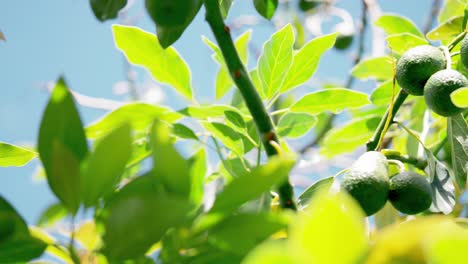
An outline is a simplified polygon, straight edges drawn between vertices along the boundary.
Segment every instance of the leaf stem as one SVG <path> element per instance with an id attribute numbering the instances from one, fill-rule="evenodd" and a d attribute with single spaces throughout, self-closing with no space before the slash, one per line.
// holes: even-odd
<path id="1" fill-rule="evenodd" d="M 463 39 L 467 33 L 466 29 L 465 31 L 464 31 L 457 36 L 451 41 L 447 47 L 448 47 L 449 51 L 453 51 L 452 50 L 462 39 L 463 41 Z"/>
<path id="2" fill-rule="evenodd" d="M 395 154 L 393 153 L 385 153 L 385 156 L 390 160 L 396 160 L 404 163 L 413 165 L 417 168 L 421 170 L 424 170 L 427 166 L 427 161 L 406 155 Z"/>
<path id="3" fill-rule="evenodd" d="M 231 36 L 229 27 L 225 25 L 221 14 L 218 0 L 205 0 L 206 16 L 205 18 L 209 25 L 217 41 L 222 53 L 232 79 L 239 90 L 253 118 L 262 141 L 266 152 L 268 156 L 274 156 L 278 154 L 277 150 L 268 142 L 273 141 L 278 142 L 278 138 L 275 132 L 273 123 L 261 99 L 250 78 L 246 69 L 241 60 L 235 47 Z M 280 199 L 280 204 L 282 208 L 288 208 L 296 210 L 296 206 L 293 199 L 293 188 L 287 179 L 285 182 L 280 185 L 278 191 Z"/>

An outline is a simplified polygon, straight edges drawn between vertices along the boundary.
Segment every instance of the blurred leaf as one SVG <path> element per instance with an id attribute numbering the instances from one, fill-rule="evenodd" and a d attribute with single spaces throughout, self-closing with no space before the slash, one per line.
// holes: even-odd
<path id="1" fill-rule="evenodd" d="M 292 64 L 286 75 L 282 85 L 279 92 L 283 93 L 295 88 L 305 82 L 312 77 L 316 70 L 322 55 L 326 51 L 333 47 L 338 34 L 334 33 L 324 36 L 318 37 L 308 43 L 298 51 L 294 55 Z"/>
<path id="2" fill-rule="evenodd" d="M 185 139 L 192 139 L 197 141 L 199 140 L 195 133 L 188 127 L 183 124 L 179 123 L 175 123 L 177 124 L 173 124 L 172 131 L 174 135 L 180 138 Z"/>
<path id="3" fill-rule="evenodd" d="M 295 257 L 299 263 L 357 263 L 366 251 L 369 245 L 364 222 L 364 215 L 358 204 L 344 192 L 333 194 L 322 192 L 315 195 L 305 213 L 300 215 L 300 219 L 292 228 L 290 238 L 291 246 Z"/>
<path id="4" fill-rule="evenodd" d="M 219 0 L 220 4 L 220 7 L 223 18 L 226 19 L 227 16 L 230 8 L 232 4 L 233 0 Z"/>
<path id="5" fill-rule="evenodd" d="M 75 239 L 80 242 L 80 244 L 86 248 L 87 250 L 92 251 L 98 248 L 102 243 L 101 238 L 94 221 L 90 220 L 85 222 L 78 227 L 75 233 Z"/>
<path id="6" fill-rule="evenodd" d="M 270 99 L 279 91 L 291 65 L 293 60 L 293 53 L 294 35 L 292 26 L 290 23 L 272 35 L 270 39 L 264 44 L 262 54 L 258 61 L 258 73 L 264 95 L 269 99 Z"/>
<path id="7" fill-rule="evenodd" d="M 36 157 L 37 153 L 27 149 L 17 146 L 2 142 L 0 142 L 0 167 L 5 167 L 14 166 L 19 167 L 23 166 Z"/>
<path id="8" fill-rule="evenodd" d="M 370 99 L 374 105 L 379 106 L 388 106 L 391 100 L 393 92 L 393 82 L 392 80 L 388 80 L 379 85 L 372 93 L 370 97 Z M 395 81 L 395 94 L 397 94 L 400 89 L 399 85 Z"/>
<path id="9" fill-rule="evenodd" d="M 0 234 L 0 249 L 3 242 L 9 240 L 20 237 L 28 236 L 29 234 L 28 228 L 26 223 L 11 204 L 5 199 L 0 194 L 0 227 L 1 225 Z"/>
<path id="10" fill-rule="evenodd" d="M 127 169 L 131 169 L 132 167 L 136 167 L 139 163 L 150 156 L 151 156 L 151 148 L 148 141 L 149 141 L 146 134 L 144 137 L 135 140 L 132 144 L 132 148 L 131 155 L 128 162 L 127 163 L 126 167 Z"/>
<path id="11" fill-rule="evenodd" d="M 391 51 L 398 53 L 398 54 L 402 54 L 411 48 L 422 45 L 426 45 L 429 43 L 424 38 L 408 33 L 403 33 L 399 34 L 393 34 L 387 37 L 386 39 L 390 48 L 393 50 Z"/>
<path id="12" fill-rule="evenodd" d="M 456 182 L 460 190 L 465 189 L 468 175 L 468 126 L 462 114 L 461 114 L 450 117 L 447 118 L 447 136 L 450 143 L 452 154 L 452 167 L 454 174 Z"/>
<path id="13" fill-rule="evenodd" d="M 203 198 L 204 190 L 204 183 L 205 177 L 207 173 L 207 155 L 205 150 L 202 148 L 197 152 L 189 159 L 190 167 L 191 190 L 190 191 L 190 200 L 193 204 L 198 205 L 202 202 Z"/>
<path id="14" fill-rule="evenodd" d="M 53 90 L 48 104 L 43 115 L 40 127 L 38 145 L 39 155 L 45 169 L 49 185 L 53 192 L 64 204 L 69 209 L 72 214 L 75 214 L 81 201 L 80 190 L 80 170 L 81 162 L 84 161 L 88 154 L 88 149 L 86 138 L 81 120 L 72 96 L 68 89 L 64 80 L 61 76 Z"/>
<path id="15" fill-rule="evenodd" d="M 124 8 L 127 3 L 127 0 L 90 0 L 91 7 L 93 11 L 96 18 L 102 22 L 107 20 L 112 19 L 117 17 L 119 11 L 123 8 Z"/>
<path id="16" fill-rule="evenodd" d="M 468 87 L 462 87 L 464 88 L 460 88 L 451 93 L 450 97 L 451 97 L 452 102 L 458 107 L 463 108 L 468 108 Z"/>
<path id="17" fill-rule="evenodd" d="M 129 103 L 109 113 L 105 116 L 87 127 L 86 131 L 88 138 L 98 138 L 103 136 L 126 123 L 130 124 L 134 132 L 138 132 L 143 131 L 149 128 L 155 118 L 172 123 L 183 117 L 183 116 L 169 108 L 142 103 Z"/>
<path id="18" fill-rule="evenodd" d="M 200 106 L 191 105 L 179 111 L 179 113 L 187 116 L 202 120 L 206 119 L 224 117 L 226 111 L 231 111 L 238 112 L 240 111 L 236 108 L 228 105 L 198 105 Z"/>
<path id="19" fill-rule="evenodd" d="M 221 174 L 225 176 L 226 183 L 227 182 L 228 182 L 234 178 L 236 178 L 248 173 L 249 173 L 250 169 L 251 169 L 249 164 L 247 160 L 240 160 L 242 159 L 236 156 L 234 157 L 229 157 L 225 159 L 225 160 L 221 162 L 218 170 Z"/>
<path id="20" fill-rule="evenodd" d="M 209 230 L 209 234 L 208 238 L 212 245 L 219 248 L 236 254 L 242 256 L 246 254 L 257 245 L 277 231 L 287 227 L 289 220 L 285 215 L 270 213 L 243 213 L 241 214 L 236 214 L 228 217 Z"/>
<path id="21" fill-rule="evenodd" d="M 234 130 L 228 126 L 221 123 L 215 122 L 203 122 L 202 124 L 205 129 L 213 135 L 216 139 L 220 141 L 230 150 L 231 150 L 241 157 L 244 153 L 244 147 L 241 135 Z"/>
<path id="22" fill-rule="evenodd" d="M 342 153 L 351 152 L 357 148 L 357 147 L 364 146 L 367 141 L 371 138 L 380 121 L 381 117 L 379 116 L 368 116 L 361 119 L 356 119 L 349 122 L 340 127 L 336 127 L 330 130 L 327 135 L 324 139 L 320 152 L 323 155 L 328 158 L 335 156 Z"/>
<path id="23" fill-rule="evenodd" d="M 438 19 L 439 23 L 443 23 L 457 16 L 463 16 L 466 4 L 467 3 L 463 0 L 446 0 L 442 6 L 441 4 L 441 10 L 440 10 Z"/>
<path id="24" fill-rule="evenodd" d="M 278 4 L 278 0 L 254 0 L 254 5 L 259 14 L 263 16 L 265 18 L 269 20 L 272 18 L 277 8 Z"/>
<path id="25" fill-rule="evenodd" d="M 47 246 L 44 242 L 36 238 L 29 236 L 18 238 L 11 240 L 5 242 L 0 245 L 0 263 L 18 263 L 27 262 L 33 259 L 37 258 L 41 256 L 45 250 Z"/>
<path id="26" fill-rule="evenodd" d="M 393 14 L 386 14 L 381 16 L 375 21 L 375 25 L 382 28 L 387 33 L 385 34 L 390 35 L 404 33 L 408 33 L 419 37 L 424 38 L 424 36 L 414 23 L 409 19 L 405 17 L 399 15 Z"/>
<path id="27" fill-rule="evenodd" d="M 308 114 L 300 113 L 287 113 L 281 117 L 278 123 L 277 128 L 277 132 L 280 137 L 297 138 L 302 136 L 305 134 L 316 124 L 317 120 L 314 116 Z"/>
<path id="28" fill-rule="evenodd" d="M 306 208 L 308 205 L 312 197 L 313 198 L 317 193 L 324 192 L 322 193 L 328 192 L 332 185 L 334 180 L 334 177 L 330 177 L 322 179 L 321 179 L 317 181 L 306 189 L 297 199 L 297 203 L 300 208 Z"/>
<path id="29" fill-rule="evenodd" d="M 342 111 L 347 108 L 355 108 L 364 106 L 370 103 L 369 99 L 367 94 L 343 88 L 329 88 L 331 89 L 322 90 L 315 92 L 310 93 L 305 95 L 294 104 L 294 105 L 289 109 L 294 112 L 299 112 L 311 114 L 317 114 L 322 112 L 329 111 L 334 113 L 338 113 Z"/>
<path id="30" fill-rule="evenodd" d="M 37 225 L 41 227 L 48 227 L 54 225 L 57 221 L 66 217 L 68 213 L 67 209 L 60 203 L 54 203 L 44 210 L 39 218 Z"/>
<path id="31" fill-rule="evenodd" d="M 457 16 L 459 17 L 454 17 L 447 21 L 439 25 L 435 28 L 429 32 L 426 35 L 429 40 L 433 41 L 450 39 L 462 32 L 463 28 L 462 26 L 464 18 L 464 16 Z"/>
<path id="32" fill-rule="evenodd" d="M 255 199 L 265 192 L 269 191 L 273 186 L 282 182 L 287 178 L 288 174 L 295 162 L 294 160 L 285 158 L 275 157 L 277 158 L 271 158 L 267 164 L 253 169 L 251 173 L 246 174 L 234 179 L 226 186 L 222 192 L 218 194 L 213 206 L 210 211 L 211 213 L 220 212 L 228 212 L 234 210 L 246 202 Z"/>
<path id="33" fill-rule="evenodd" d="M 97 143 L 94 152 L 90 155 L 85 172 L 82 178 L 82 184 L 81 188 L 84 205 L 87 207 L 91 207 L 97 204 L 100 198 L 102 198 L 108 195 L 116 189 L 120 178 L 124 171 L 131 154 L 131 132 L 129 124 L 124 124 L 124 125 L 115 129 Z"/>
<path id="34" fill-rule="evenodd" d="M 170 47 L 165 49 L 160 45 L 156 36 L 148 32 L 142 30 L 136 27 L 117 25 L 113 25 L 112 29 L 114 34 L 114 40 L 118 49 L 123 52 L 130 63 L 143 67 L 149 71 L 155 80 L 172 86 L 175 90 L 188 99 L 192 101 L 191 73 L 187 64 L 174 48 Z"/>
<path id="35" fill-rule="evenodd" d="M 185 197 L 189 197 L 191 187 L 190 170 L 188 162 L 178 153 L 172 143 L 170 129 L 167 125 L 159 121 L 155 121 L 151 131 L 151 142 L 153 149 L 153 171 L 162 181 L 164 185 L 170 193 L 176 194 Z"/>
<path id="36" fill-rule="evenodd" d="M 296 263 L 290 253 L 289 253 L 286 241 L 278 240 L 270 240 L 263 243 L 258 246 L 248 254 L 246 258 L 242 262 L 242 264 L 294 264 Z"/>
<path id="37" fill-rule="evenodd" d="M 384 57 L 379 57 L 367 59 L 363 60 L 356 65 L 352 70 L 352 75 L 359 79 L 375 79 L 385 81 L 389 79 L 393 78 L 393 58 L 387 56 Z"/>
<path id="38" fill-rule="evenodd" d="M 431 180 L 432 194 L 432 203 L 429 209 L 432 212 L 440 212 L 446 214 L 451 213 L 456 202 L 455 197 L 455 188 L 451 180 L 451 174 L 447 167 L 437 159 L 429 149 L 425 148 L 425 151 L 429 169 L 429 175 Z"/>

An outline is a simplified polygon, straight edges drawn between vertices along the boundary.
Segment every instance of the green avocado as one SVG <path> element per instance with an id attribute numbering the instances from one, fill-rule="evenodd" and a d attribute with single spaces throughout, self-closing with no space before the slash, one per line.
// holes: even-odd
<path id="1" fill-rule="evenodd" d="M 392 205 L 400 212 L 411 215 L 416 214 L 428 209 L 432 202 L 432 189 L 425 177 L 417 173 L 411 172 L 403 172 L 394 176 L 390 180 L 390 186 L 389 199 Z"/>

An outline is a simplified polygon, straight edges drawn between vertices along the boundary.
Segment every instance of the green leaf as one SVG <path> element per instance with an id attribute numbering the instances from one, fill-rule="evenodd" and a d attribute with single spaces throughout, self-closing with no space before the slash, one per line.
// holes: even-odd
<path id="1" fill-rule="evenodd" d="M 69 91 L 63 78 L 60 78 L 53 90 L 48 104 L 43 115 L 40 127 L 38 145 L 39 155 L 47 175 L 48 183 L 54 193 L 64 204 L 69 209 L 72 214 L 76 213 L 81 201 L 80 188 L 80 167 L 82 163 L 88 155 L 88 148 L 82 123 L 71 94 Z"/>
<path id="2" fill-rule="evenodd" d="M 233 2 L 233 0 L 219 0 L 220 10 L 221 8 L 221 13 L 224 19 L 227 17 L 229 10 Z"/>
<path id="3" fill-rule="evenodd" d="M 234 253 L 241 256 L 245 255 L 259 243 L 266 239 L 273 234 L 287 227 L 289 220 L 285 215 L 270 213 L 243 213 L 230 216 L 225 219 L 209 230 L 209 240 L 212 245 L 223 250 Z"/>
<path id="4" fill-rule="evenodd" d="M 462 32 L 463 28 L 463 24 L 464 16 L 458 16 L 450 19 L 439 25 L 435 28 L 426 34 L 426 36 L 429 40 L 433 41 L 442 40 L 447 40 L 452 38 Z"/>
<path id="5" fill-rule="evenodd" d="M 179 111 L 179 113 L 187 116 L 202 120 L 206 119 L 224 117 L 226 111 L 231 111 L 238 112 L 240 111 L 236 108 L 228 105 L 200 105 L 198 106 L 192 105 Z"/>
<path id="6" fill-rule="evenodd" d="M 29 234 L 28 228 L 26 223 L 11 204 L 2 196 L 0 194 L 0 226 L 2 227 L 0 230 L 0 247 L 4 241 L 14 239 L 20 237 L 28 236 Z"/>
<path id="7" fill-rule="evenodd" d="M 277 8 L 278 4 L 278 0 L 254 0 L 254 5 L 259 14 L 263 16 L 265 18 L 269 20 L 272 18 Z"/>
<path id="8" fill-rule="evenodd" d="M 451 97 L 452 102 L 458 107 L 463 108 L 468 108 L 468 87 L 462 87 L 464 88 L 460 88 L 451 93 L 450 97 Z"/>
<path id="9" fill-rule="evenodd" d="M 198 205 L 202 202 L 203 198 L 204 190 L 204 182 L 207 171 L 207 155 L 205 150 L 202 148 L 197 152 L 189 159 L 190 167 L 191 190 L 190 193 L 190 200 L 194 204 Z"/>
<path id="10" fill-rule="evenodd" d="M 57 221 L 62 219 L 66 217 L 68 213 L 67 209 L 60 203 L 54 203 L 44 210 L 38 220 L 37 225 L 41 227 L 49 227 L 56 223 Z"/>
<path id="11" fill-rule="evenodd" d="M 127 3 L 127 0 L 90 0 L 91 7 L 97 19 L 103 22 L 104 21 L 118 17 L 117 16 L 119 11 L 123 8 L 124 8 Z"/>
<path id="12" fill-rule="evenodd" d="M 45 250 L 47 246 L 44 242 L 36 238 L 29 236 L 22 237 L 12 240 L 5 242 L 0 245 L 0 263 L 19 263 L 28 262 L 33 259 L 37 258 L 41 256 Z"/>
<path id="13" fill-rule="evenodd" d="M 245 257 L 241 264 L 293 264 L 297 263 L 290 252 L 288 246 L 287 241 L 283 240 L 268 240 L 258 246 L 248 254 L 246 258 Z"/>
<path id="14" fill-rule="evenodd" d="M 467 181 L 468 173 L 468 125 L 464 118 L 462 114 L 461 114 L 450 117 L 447 118 L 447 136 L 449 140 L 451 147 L 452 167 L 456 182 L 460 190 L 465 189 Z"/>
<path id="15" fill-rule="evenodd" d="M 324 192 L 328 192 L 332 185 L 334 180 L 334 177 L 330 177 L 319 180 L 310 186 L 301 194 L 299 196 L 297 199 L 297 203 L 299 207 L 303 208 L 307 207 L 312 197 L 313 198 L 317 193 Z"/>
<path id="16" fill-rule="evenodd" d="M 312 114 L 318 114 L 322 112 L 329 111 L 334 113 L 338 113 L 342 111 L 347 108 L 355 108 L 364 106 L 370 103 L 369 99 L 367 94 L 343 88 L 332 88 L 330 89 L 322 90 L 315 92 L 307 94 L 297 101 L 290 109 L 291 111 L 296 112 L 300 112 Z"/>
<path id="17" fill-rule="evenodd" d="M 364 146 L 367 141 L 371 138 L 380 121 L 381 117 L 373 115 L 374 116 L 368 116 L 362 119 L 357 119 L 347 123 L 340 127 L 334 128 L 329 131 L 323 142 L 323 144 L 320 150 L 321 154 L 328 158 L 344 153 L 351 152 L 357 148 L 357 147 Z"/>
<path id="18" fill-rule="evenodd" d="M 349 196 L 343 192 L 332 194 L 326 192 L 322 192 L 314 196 L 305 212 L 292 228 L 290 236 L 290 246 L 296 259 L 304 263 L 358 263 L 364 255 L 369 247 L 369 243 L 364 221 L 364 215 L 358 204 Z"/>
<path id="19" fill-rule="evenodd" d="M 388 56 L 383 57 L 379 57 L 367 59 L 363 60 L 356 65 L 352 70 L 352 75 L 359 79 L 374 79 L 381 80 L 385 81 L 393 77 L 393 63 L 394 59 Z"/>
<path id="20" fill-rule="evenodd" d="M 90 155 L 85 173 L 83 175 L 81 188 L 82 192 L 84 205 L 87 207 L 91 207 L 97 204 L 99 198 L 103 198 L 116 189 L 120 178 L 124 171 L 131 154 L 131 130 L 129 125 L 126 124 L 116 129 L 100 140 L 95 148 L 94 152 Z"/>
<path id="21" fill-rule="evenodd" d="M 370 97 L 370 99 L 374 105 L 379 106 L 388 106 L 391 101 L 391 100 L 393 93 L 393 82 L 392 80 L 388 80 L 379 85 L 372 93 Z M 400 89 L 399 85 L 395 82 L 395 94 L 397 94 Z"/>
<path id="22" fill-rule="evenodd" d="M 161 239 L 168 229 L 182 223 L 191 207 L 190 203 L 185 199 L 162 192 L 153 175 L 147 175 L 138 178 L 127 185 L 113 198 L 111 202 L 106 208 L 108 212 L 107 216 L 104 221 L 104 225 L 106 231 L 103 238 L 105 246 L 105 250 L 106 256 L 113 260 L 123 260 L 143 256 L 150 247 Z"/>
<path id="23" fill-rule="evenodd" d="M 228 182 L 234 178 L 237 178 L 245 174 L 249 173 L 250 169 L 251 169 L 250 165 L 247 160 L 244 159 L 245 158 L 240 158 L 236 156 L 237 157 L 228 158 L 221 162 L 219 167 L 218 172 L 223 175 L 226 181 L 227 182 Z"/>
<path id="24" fill-rule="evenodd" d="M 324 36 L 318 37 L 308 43 L 298 51 L 294 55 L 292 64 L 286 76 L 280 89 L 280 92 L 284 93 L 302 84 L 308 80 L 315 72 L 317 68 L 319 62 L 323 53 L 333 47 L 338 34 L 334 33 Z"/>
<path id="25" fill-rule="evenodd" d="M 277 132 L 280 137 L 297 138 L 302 136 L 305 134 L 316 124 L 317 120 L 314 116 L 308 114 L 300 113 L 287 113 L 281 117 L 278 123 L 277 128 Z"/>
<path id="26" fill-rule="evenodd" d="M 188 127 L 186 125 L 179 123 L 175 123 L 177 124 L 173 124 L 172 131 L 173 134 L 178 137 L 184 139 L 190 139 L 198 141 L 199 140 L 195 133 Z"/>
<path id="27" fill-rule="evenodd" d="M 241 156 L 244 154 L 244 147 L 241 135 L 234 130 L 230 127 L 221 123 L 215 122 L 203 122 L 202 124 L 205 129 L 209 132 L 217 139 L 223 143 L 227 148 L 231 150 L 238 155 Z"/>
<path id="28" fill-rule="evenodd" d="M 155 80 L 172 86 L 175 90 L 188 99 L 192 100 L 191 74 L 188 65 L 174 48 L 170 47 L 165 49 L 161 46 L 156 36 L 148 32 L 142 30 L 136 27 L 117 25 L 113 25 L 112 28 L 114 35 L 114 40 L 118 49 L 123 52 L 130 63 L 143 67 L 149 71 Z"/>
<path id="29" fill-rule="evenodd" d="M 424 38 L 424 36 L 421 32 L 413 22 L 407 18 L 399 15 L 393 14 L 386 14 L 379 17 L 378 21 L 375 21 L 375 25 L 382 28 L 386 33 L 388 35 L 398 34 L 403 33 L 407 33 Z"/>
<path id="30" fill-rule="evenodd" d="M 279 91 L 292 63 L 293 57 L 293 53 L 294 35 L 292 26 L 289 24 L 284 27 L 272 35 L 272 37 L 263 45 L 263 52 L 258 61 L 258 72 L 262 86 L 263 92 L 268 99 L 270 99 Z"/>
<path id="31" fill-rule="evenodd" d="M 246 124 L 242 116 L 238 112 L 232 111 L 225 111 L 225 116 L 228 123 L 240 129 L 244 129 L 246 128 Z"/>
<path id="32" fill-rule="evenodd" d="M 0 167 L 5 167 L 14 166 L 19 167 L 23 166 L 36 157 L 37 153 L 33 151 L 17 146 L 2 142 L 0 142 Z"/>
<path id="33" fill-rule="evenodd" d="M 424 38 L 408 33 L 402 33 L 400 34 L 393 34 L 389 36 L 386 38 L 389 46 L 391 48 L 393 52 L 395 52 L 399 54 L 403 54 L 403 53 L 411 48 L 422 45 L 427 45 L 428 43 Z"/>
<path id="34" fill-rule="evenodd" d="M 230 75 L 227 68 L 225 66 L 221 66 L 216 76 L 215 86 L 216 92 L 216 99 L 220 99 L 221 98 L 232 88 L 234 84 Z"/>
<path id="35" fill-rule="evenodd" d="M 447 21 L 457 16 L 462 16 L 464 15 L 464 11 L 467 3 L 463 0 L 446 0 L 442 6 L 441 10 L 440 11 L 438 19 L 439 23 L 442 23 Z"/>
<path id="36" fill-rule="evenodd" d="M 170 109 L 165 107 L 152 105 L 144 103 L 129 103 L 109 113 L 101 119 L 90 125 L 86 129 L 87 136 L 90 138 L 98 138 L 103 136 L 126 123 L 130 124 L 134 132 L 140 132 L 149 128 L 155 118 L 172 123 L 183 117 L 182 115 Z"/>
<path id="37" fill-rule="evenodd" d="M 190 193 L 191 184 L 189 164 L 176 150 L 172 143 L 170 129 L 167 125 L 159 121 L 155 121 L 151 131 L 151 142 L 153 149 L 153 161 L 154 159 L 153 170 L 154 174 L 160 178 L 169 192 L 179 195 L 183 197 L 188 197 Z"/>
<path id="38" fill-rule="evenodd" d="M 218 194 L 213 206 L 210 211 L 211 213 L 220 212 L 229 212 L 236 209 L 243 204 L 258 197 L 262 194 L 270 190 L 274 186 L 282 182 L 287 178 L 288 174 L 295 162 L 294 160 L 285 158 L 275 157 L 277 158 L 271 158 L 267 164 L 253 169 L 251 173 L 246 174 L 234 179 L 226 186 L 222 192 Z"/>

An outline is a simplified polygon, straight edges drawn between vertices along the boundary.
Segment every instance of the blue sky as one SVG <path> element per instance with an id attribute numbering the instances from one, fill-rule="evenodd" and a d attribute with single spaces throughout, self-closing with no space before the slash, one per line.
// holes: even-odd
<path id="1" fill-rule="evenodd" d="M 115 83 L 125 79 L 125 69 L 122 55 L 114 47 L 110 26 L 118 20 L 102 23 L 95 19 L 86 0 L 49 0 L 37 1 L 23 0 L 7 1 L 0 1 L 0 28 L 8 42 L 0 42 L 0 141 L 12 143 L 33 145 L 36 141 L 39 124 L 43 110 L 48 99 L 48 95 L 44 88 L 45 83 L 55 80 L 63 74 L 71 88 L 83 94 L 117 100 L 126 100 L 126 97 L 113 94 L 112 88 Z M 0 168 L 0 194 L 9 200 L 31 224 L 36 222 L 41 211 L 55 201 L 45 182 L 33 182 L 32 176 L 39 163 L 35 160 L 24 167 L 18 168 Z M 201 34 L 213 38 L 201 12 L 183 36 L 175 45 L 192 69 L 193 82 L 198 101 L 208 103 L 213 101 L 214 77 L 217 67 L 210 58 L 211 53 L 201 40 Z M 420 26 L 425 20 L 426 11 L 432 1 L 382 0 L 380 4 L 384 12 L 397 12 L 411 18 Z M 326 59 L 334 63 L 321 63 L 317 75 L 330 80 L 344 79 L 350 67 L 348 53 L 328 52 Z M 253 43 L 259 48 L 273 31 L 273 27 L 263 21 L 260 26 L 254 28 Z M 250 1 L 236 0 L 228 20 L 232 20 L 241 14 L 256 14 Z M 154 31 L 154 27 L 139 3 L 130 14 L 143 14 L 137 25 L 149 31 Z M 80 107 L 80 112 L 86 125 L 103 115 L 104 111 Z M 340 6 L 349 10 L 355 18 L 359 16 L 361 2 L 356 0 L 340 1 Z M 180 106 L 183 101 L 174 99 L 175 95 L 169 91 L 165 102 L 175 107 Z M 139 70 L 140 76 L 144 72 Z"/>

